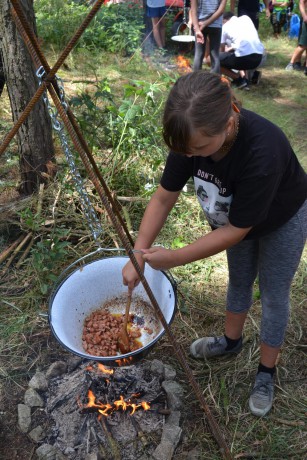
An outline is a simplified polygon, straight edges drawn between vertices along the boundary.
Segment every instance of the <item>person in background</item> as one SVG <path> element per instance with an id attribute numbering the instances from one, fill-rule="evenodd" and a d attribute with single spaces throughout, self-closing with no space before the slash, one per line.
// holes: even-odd
<path id="1" fill-rule="evenodd" d="M 245 71 L 251 69 L 256 69 L 261 63 L 265 51 L 264 47 L 259 38 L 258 33 L 251 19 L 246 15 L 238 17 L 229 11 L 223 14 L 223 23 L 221 41 L 221 49 L 220 58 L 221 72 L 225 75 L 231 77 L 233 81 L 233 86 L 239 89 L 244 88 L 248 88 L 248 81 L 246 77 L 240 76 L 240 72 L 234 72 L 234 70 L 241 71 Z"/>
<path id="2" fill-rule="evenodd" d="M 270 19 L 273 29 L 274 37 L 278 39 L 282 31 L 283 26 L 286 24 L 288 16 L 288 8 L 294 5 L 292 1 L 276 0 L 272 0 L 271 3 L 271 8 L 272 8 L 271 12 Z"/>
<path id="3" fill-rule="evenodd" d="M 299 5 L 299 9 L 301 16 L 301 21 L 299 34 L 298 41 L 298 45 L 294 51 L 290 61 L 288 65 L 286 66 L 285 70 L 297 70 L 299 71 L 304 70 L 305 75 L 307 75 L 307 68 L 301 65 L 301 61 L 303 54 L 307 52 L 307 0 L 300 0 Z"/>
<path id="4" fill-rule="evenodd" d="M 222 17 L 227 1 L 225 0 L 191 0 L 191 8 L 190 12 L 195 35 L 195 50 L 193 66 L 194 71 L 202 68 L 203 60 L 205 56 L 207 38 L 209 41 L 211 72 L 220 73 L 219 50 L 220 50 L 222 23 Z"/>
<path id="5" fill-rule="evenodd" d="M 165 12 L 166 14 L 165 0 L 147 0 L 146 12 L 147 16 L 151 18 L 153 31 L 153 35 L 158 48 L 161 50 L 165 50 Z"/>
<path id="6" fill-rule="evenodd" d="M 249 16 L 253 22 L 257 31 L 259 28 L 259 21 L 260 1 L 258 0 L 237 0 L 237 16 L 239 17 L 245 15 Z M 263 0 L 265 6 L 266 18 L 270 18 L 269 4 L 269 0 Z M 235 14 L 235 8 L 236 0 L 230 0 L 230 11 Z"/>
<path id="7" fill-rule="evenodd" d="M 258 275 L 262 309 L 260 336 L 260 360 L 256 377 L 249 401 L 250 411 L 257 416 L 263 416 L 269 412 L 273 404 L 275 364 L 285 336 L 289 315 L 289 300 L 291 283 L 299 264 L 307 234 L 307 177 L 283 131 L 268 120 L 251 111 L 242 108 L 234 96 L 227 80 L 216 74 L 200 70 L 180 77 L 171 90 L 165 105 L 163 120 L 163 137 L 170 150 L 158 189 L 151 198 L 143 217 L 134 248 L 143 252 L 135 255 L 142 271 L 146 262 L 154 269 L 169 269 L 210 257 L 225 250 L 227 254 L 229 277 L 224 336 L 199 338 L 191 344 L 190 352 L 193 357 L 202 360 L 239 353 L 243 348 L 242 332 L 248 312 L 253 302 L 253 285 Z M 151 247 L 177 201 L 184 186 L 192 176 L 195 188 L 195 194 L 212 230 L 195 240 L 191 234 L 191 243 L 181 248 L 172 250 L 157 246 Z M 131 290 L 141 281 L 130 260 L 123 270 L 123 283 Z"/>

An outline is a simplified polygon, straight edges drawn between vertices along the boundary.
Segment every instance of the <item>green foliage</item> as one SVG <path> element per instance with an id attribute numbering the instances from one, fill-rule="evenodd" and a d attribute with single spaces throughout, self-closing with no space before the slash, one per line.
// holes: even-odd
<path id="1" fill-rule="evenodd" d="M 36 15 L 38 34 L 39 38 L 48 46 L 52 45 L 56 48 L 63 48 L 67 43 L 79 26 L 86 15 L 88 9 L 86 6 L 77 4 L 71 1 L 53 0 L 37 0 L 34 5 Z"/>
<path id="2" fill-rule="evenodd" d="M 126 3 L 103 5 L 82 35 L 77 45 L 79 47 L 85 47 L 97 50 L 103 50 L 124 55 L 132 54 L 141 45 L 141 39 L 144 27 L 143 20 L 143 10 L 141 6 L 133 2 Z M 39 37 L 47 44 L 59 48 L 63 48 L 81 24 L 84 19 L 91 9 L 86 5 L 71 1 L 65 2 L 58 0 L 37 0 L 35 4 L 38 32 Z"/>
<path id="3" fill-rule="evenodd" d="M 39 240 L 32 250 L 32 263 L 35 270 L 36 271 L 42 294 L 46 294 L 52 284 L 56 281 L 57 277 L 53 272 L 58 262 L 63 262 L 67 254 L 66 248 L 69 244 L 68 242 L 61 240 L 68 234 L 68 230 L 56 228 L 51 238 Z"/>
<path id="4" fill-rule="evenodd" d="M 51 285 L 57 278 L 54 274 L 58 264 L 62 264 L 68 254 L 66 249 L 69 244 L 66 240 L 69 230 L 59 227 L 54 228 L 49 235 L 40 236 L 39 233 L 44 222 L 44 217 L 39 213 L 33 213 L 32 208 L 26 208 L 20 212 L 20 218 L 23 228 L 28 232 L 30 231 L 37 235 L 36 240 L 37 240 L 31 250 L 31 263 L 33 268 L 36 273 L 36 277 L 40 286 L 41 293 L 46 294 Z"/>
<path id="5" fill-rule="evenodd" d="M 132 54 L 141 45 L 141 39 L 144 28 L 143 19 L 143 9 L 137 4 L 133 2 L 127 2 L 129 3 L 111 4 L 108 6 L 103 6 L 99 12 L 95 17 L 92 23 L 86 30 L 82 39 L 84 45 L 92 48 L 101 49 L 110 52 L 126 55 Z"/>
<path id="6" fill-rule="evenodd" d="M 137 156 L 138 166 L 144 165 L 144 173 L 141 181 L 143 184 L 154 177 L 155 173 L 164 161 L 164 146 L 162 149 L 160 121 L 162 99 L 161 94 L 162 84 L 135 80 L 123 85 L 121 94 L 114 93 L 107 78 L 96 82 L 94 93 L 83 92 L 78 96 L 71 99 L 70 104 L 75 109 L 80 126 L 86 137 L 91 148 L 106 166 L 105 174 L 114 179 L 114 171 L 125 170 L 125 182 L 128 176 L 132 177 L 135 184 L 139 184 L 141 166 L 137 172 L 135 166 L 129 170 Z M 111 160 L 113 167 L 108 166 Z M 102 146 L 104 150 L 100 152 Z"/>

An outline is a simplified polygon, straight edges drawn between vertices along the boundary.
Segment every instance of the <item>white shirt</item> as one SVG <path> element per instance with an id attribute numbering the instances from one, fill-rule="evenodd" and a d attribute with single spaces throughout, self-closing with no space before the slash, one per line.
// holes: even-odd
<path id="1" fill-rule="evenodd" d="M 264 47 L 259 38 L 258 33 L 251 19 L 246 15 L 238 17 L 234 16 L 224 24 L 222 28 L 221 44 L 230 44 L 231 48 L 235 49 L 235 56 L 239 57 L 246 56 L 252 54 L 264 54 Z"/>

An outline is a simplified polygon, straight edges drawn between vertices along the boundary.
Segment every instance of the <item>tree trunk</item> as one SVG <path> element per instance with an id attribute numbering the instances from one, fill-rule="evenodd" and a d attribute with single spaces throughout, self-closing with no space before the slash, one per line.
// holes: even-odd
<path id="1" fill-rule="evenodd" d="M 17 29 L 11 14 L 9 0 L 0 0 L 0 48 L 2 52 L 5 79 L 11 106 L 13 121 L 17 121 L 20 115 L 38 88 L 38 81 L 36 75 L 36 70 L 29 53 Z M 35 106 L 31 113 L 16 135 L 20 160 L 21 185 L 20 192 L 27 195 L 32 194 L 37 188 L 40 183 L 45 181 L 43 173 L 48 172 L 48 167 L 54 158 L 54 148 L 52 138 L 52 129 L 49 115 L 42 98 Z M 35 18 L 33 6 L 33 0 L 20 0 L 26 16 L 35 31 Z"/>

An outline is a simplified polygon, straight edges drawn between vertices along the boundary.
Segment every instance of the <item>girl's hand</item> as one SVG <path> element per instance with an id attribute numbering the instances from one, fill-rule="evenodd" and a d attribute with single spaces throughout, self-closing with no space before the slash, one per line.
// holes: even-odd
<path id="1" fill-rule="evenodd" d="M 199 43 L 203 44 L 204 42 L 204 37 L 202 32 L 200 31 L 202 30 L 199 30 L 195 32 L 195 36 L 197 43 Z"/>
<path id="2" fill-rule="evenodd" d="M 129 291 L 131 291 L 140 283 L 140 279 L 138 274 L 135 269 L 131 261 L 129 261 L 124 267 L 122 271 L 123 280 L 123 284 L 128 287 Z M 139 256 L 136 256 L 137 261 L 142 271 L 144 272 L 145 261 L 143 260 L 143 256 L 141 255 L 137 255 Z"/>
<path id="3" fill-rule="evenodd" d="M 160 270 L 166 270 L 172 268 L 176 265 L 174 256 L 175 252 L 172 250 L 166 249 L 162 247 L 153 247 L 146 250 L 142 250 L 144 254 L 142 259 L 147 262 L 153 269 Z"/>

